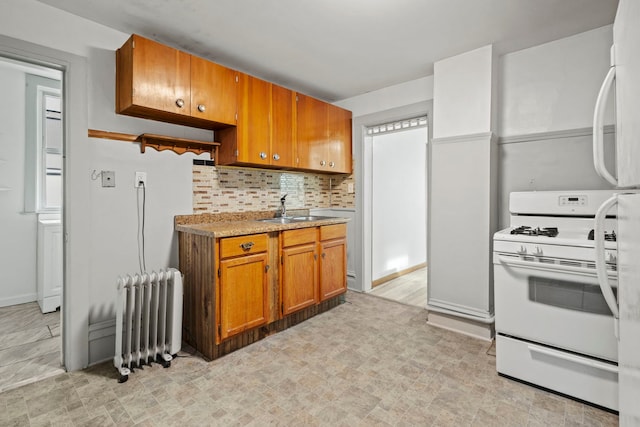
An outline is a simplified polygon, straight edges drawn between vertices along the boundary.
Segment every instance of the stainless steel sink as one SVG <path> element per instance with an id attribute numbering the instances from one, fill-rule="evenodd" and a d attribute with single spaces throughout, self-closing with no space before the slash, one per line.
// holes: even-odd
<path id="1" fill-rule="evenodd" d="M 293 218 L 287 217 L 280 217 L 276 218 L 272 218 L 260 219 L 256 221 L 278 224 L 288 224 L 294 222 Z"/>
<path id="2" fill-rule="evenodd" d="M 256 221 L 277 224 L 287 224 L 299 222 L 307 222 L 323 220 L 328 219 L 332 219 L 335 217 L 323 216 L 299 216 L 295 217 L 281 217 L 260 219 Z"/>
<path id="3" fill-rule="evenodd" d="M 334 219 L 334 217 L 324 216 L 299 216 L 297 217 L 292 217 L 293 221 L 298 222 L 316 221 L 330 219 Z"/>

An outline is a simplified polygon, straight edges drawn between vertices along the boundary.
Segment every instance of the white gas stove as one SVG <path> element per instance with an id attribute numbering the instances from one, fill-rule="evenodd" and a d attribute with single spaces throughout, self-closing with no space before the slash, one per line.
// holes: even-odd
<path id="1" fill-rule="evenodd" d="M 497 370 L 500 374 L 524 381 L 610 409 L 617 410 L 617 342 L 614 333 L 614 319 L 599 287 L 595 265 L 595 253 L 593 236 L 594 216 L 599 206 L 612 195 L 614 191 L 585 191 L 567 192 L 513 192 L 510 197 L 510 227 L 494 234 L 494 289 L 497 342 L 496 357 Z M 605 222 L 605 247 L 607 274 L 614 287 L 617 282 L 615 211 Z"/>

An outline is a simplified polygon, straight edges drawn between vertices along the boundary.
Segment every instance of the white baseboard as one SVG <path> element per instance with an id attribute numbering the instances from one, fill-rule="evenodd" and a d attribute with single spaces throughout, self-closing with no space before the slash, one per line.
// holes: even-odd
<path id="1" fill-rule="evenodd" d="M 3 307 L 33 302 L 37 301 L 37 293 L 27 293 L 29 294 L 24 294 L 10 297 L 0 298 L 0 307 Z"/>
<path id="2" fill-rule="evenodd" d="M 495 335 L 494 326 L 495 325 L 476 322 L 472 320 L 430 311 L 428 314 L 427 324 L 438 327 L 469 336 L 487 341 L 491 341 Z"/>

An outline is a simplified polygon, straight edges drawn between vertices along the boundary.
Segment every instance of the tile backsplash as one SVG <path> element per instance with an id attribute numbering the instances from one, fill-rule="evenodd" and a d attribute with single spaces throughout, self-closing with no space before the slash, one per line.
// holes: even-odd
<path id="1" fill-rule="evenodd" d="M 276 211 L 280 205 L 280 196 L 287 194 L 287 209 L 302 209 L 335 207 L 350 208 L 355 207 L 355 194 L 348 192 L 349 184 L 355 184 L 352 176 L 277 171 L 232 167 L 220 167 L 194 164 L 192 171 L 193 193 L 193 213 L 218 213 L 256 211 Z"/>

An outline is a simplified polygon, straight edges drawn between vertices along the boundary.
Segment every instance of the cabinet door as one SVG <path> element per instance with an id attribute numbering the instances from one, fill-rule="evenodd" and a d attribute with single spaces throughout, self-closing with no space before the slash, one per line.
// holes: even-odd
<path id="1" fill-rule="evenodd" d="M 231 336 L 249 329 L 266 323 L 268 318 L 268 309 L 267 266 L 268 260 L 267 253 L 254 254 L 220 261 L 220 279 L 219 283 L 220 307 L 220 341 Z"/>
<path id="2" fill-rule="evenodd" d="M 346 241 L 345 238 L 320 242 L 320 302 L 346 292 Z"/>
<path id="3" fill-rule="evenodd" d="M 128 109 L 139 107 L 144 107 L 160 111 L 186 115 L 190 115 L 190 55 L 165 45 L 134 35 L 129 40 L 118 52 L 118 89 L 117 112 L 124 112 Z"/>
<path id="4" fill-rule="evenodd" d="M 326 150 L 327 154 L 327 166 L 329 171 L 343 173 L 352 173 L 352 115 L 350 111 L 332 105 L 328 105 L 328 137 Z"/>
<path id="5" fill-rule="evenodd" d="M 271 84 L 263 80 L 246 75 L 239 75 L 239 89 L 237 135 L 237 162 L 261 165 L 270 165 L 270 119 L 271 97 Z"/>
<path id="6" fill-rule="evenodd" d="M 328 114 L 327 103 L 302 94 L 297 94 L 297 135 L 298 167 L 305 169 L 320 170 L 325 170 L 328 162 L 326 157 L 327 130 Z"/>
<path id="7" fill-rule="evenodd" d="M 317 290 L 316 243 L 284 248 L 282 250 L 282 270 L 281 274 L 282 286 L 282 314 L 286 315 L 317 303 Z"/>
<path id="8" fill-rule="evenodd" d="M 295 117 L 296 110 L 295 101 L 295 92 L 274 84 L 272 86 L 272 98 L 271 145 L 271 163 L 273 166 L 288 167 L 296 167 L 296 150 Z"/>
<path id="9" fill-rule="evenodd" d="M 193 117 L 232 125 L 236 125 L 237 97 L 236 71 L 230 69 L 195 56 L 191 56 L 191 107 L 190 112 Z"/>

